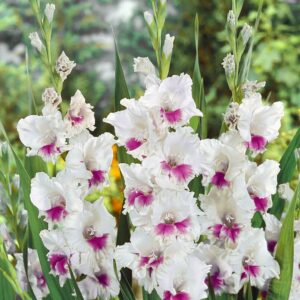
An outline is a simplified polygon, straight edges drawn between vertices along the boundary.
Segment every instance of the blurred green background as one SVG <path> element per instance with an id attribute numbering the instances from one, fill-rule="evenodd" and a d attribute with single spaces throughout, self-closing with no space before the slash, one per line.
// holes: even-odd
<path id="1" fill-rule="evenodd" d="M 110 129 L 100 121 L 112 108 L 112 103 L 114 84 L 114 62 L 113 31 L 116 37 L 131 95 L 140 95 L 143 90 L 143 79 L 133 72 L 133 57 L 148 56 L 155 62 L 142 13 L 151 7 L 150 1 L 142 0 L 57 0 L 52 2 L 56 5 L 53 40 L 57 54 L 64 50 L 69 57 L 76 62 L 77 66 L 64 85 L 63 98 L 67 100 L 75 93 L 76 89 L 80 89 L 88 101 L 94 105 L 97 118 L 98 132 Z M 268 82 L 262 95 L 270 97 L 270 101 L 281 100 L 285 102 L 286 112 L 280 137 L 276 142 L 270 145 L 269 157 L 278 159 L 300 123 L 300 81 L 300 1 L 292 0 L 265 0 L 263 12 L 255 47 L 250 78 Z M 229 50 L 226 40 L 225 28 L 226 16 L 231 4 L 231 0 L 168 0 L 169 12 L 165 31 L 176 36 L 171 74 L 186 72 L 192 74 L 194 59 L 194 15 L 198 11 L 200 23 L 200 50 L 199 55 L 209 113 L 209 136 L 214 138 L 218 134 L 222 116 L 230 97 L 221 63 L 223 58 Z M 28 79 L 26 73 L 26 50 L 28 52 L 30 77 L 33 83 L 33 92 L 40 106 L 42 90 L 51 85 L 50 80 L 28 38 L 29 33 L 37 30 L 38 26 L 35 22 L 28 0 L 1 0 L 0 5 L 0 117 L 8 131 L 11 139 L 16 142 L 17 138 L 15 127 L 18 120 L 28 114 Z M 254 25 L 258 0 L 245 0 L 241 21 Z M 42 8 L 48 1 L 41 1 Z"/>

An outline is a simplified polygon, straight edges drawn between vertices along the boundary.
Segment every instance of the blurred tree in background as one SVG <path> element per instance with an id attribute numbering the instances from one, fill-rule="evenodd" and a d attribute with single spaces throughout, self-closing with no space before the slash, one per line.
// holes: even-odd
<path id="1" fill-rule="evenodd" d="M 106 125 L 101 124 L 101 119 L 111 108 L 114 84 L 113 26 L 132 95 L 142 93 L 143 80 L 133 73 L 132 63 L 135 56 L 148 56 L 155 62 L 143 17 L 143 12 L 151 7 L 150 1 L 142 0 L 55 0 L 56 8 L 54 35 L 56 52 L 65 51 L 69 57 L 77 63 L 76 69 L 67 81 L 63 98 L 69 100 L 77 88 L 81 90 L 89 102 L 94 105 L 100 131 L 108 130 Z M 288 142 L 294 128 L 299 126 L 300 87 L 299 83 L 300 73 L 300 2 L 295 0 L 265 0 L 264 8 L 254 51 L 252 69 L 249 79 L 266 80 L 267 84 L 263 94 L 269 101 L 282 100 L 286 103 L 286 112 L 281 139 L 278 139 L 270 156 L 277 159 Z M 209 136 L 216 136 L 219 131 L 222 115 L 230 97 L 221 63 L 228 50 L 225 31 L 226 16 L 231 4 L 231 0 L 173 0 L 169 0 L 169 15 L 167 23 L 167 30 L 176 36 L 173 63 L 170 74 L 185 72 L 192 74 L 195 50 L 194 45 L 194 22 L 195 12 L 199 14 L 200 28 L 199 55 L 204 82 L 209 115 Z M 45 75 L 29 42 L 28 34 L 37 29 L 27 0 L 5 0 L 0 5 L 0 116 L 9 130 L 12 137 L 16 137 L 14 126 L 21 116 L 27 115 L 28 105 L 28 83 L 26 74 L 25 51 L 28 46 L 29 56 L 30 75 L 34 83 L 33 88 L 38 103 L 40 101 L 42 90 L 50 84 L 49 78 Z M 246 0 L 242 13 L 242 20 L 253 26 L 259 0 Z M 47 1 L 40 1 L 45 5 Z"/>

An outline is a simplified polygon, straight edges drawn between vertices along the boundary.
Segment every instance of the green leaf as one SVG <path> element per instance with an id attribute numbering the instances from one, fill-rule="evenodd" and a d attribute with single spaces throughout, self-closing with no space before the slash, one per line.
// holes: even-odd
<path id="1" fill-rule="evenodd" d="M 45 228 L 43 221 L 38 219 L 38 212 L 35 206 L 31 203 L 30 198 L 30 193 L 31 181 L 30 177 L 20 159 L 10 144 L 2 123 L 0 121 L 0 132 L 2 132 L 8 143 L 12 152 L 13 156 L 15 160 L 17 171 L 20 177 L 21 186 L 23 193 L 24 205 L 28 213 L 28 218 L 33 241 L 34 246 L 37 251 L 42 269 L 44 275 L 46 279 L 47 284 L 53 299 L 69 299 L 64 295 L 63 290 L 59 285 L 57 278 L 56 278 L 49 274 L 50 270 L 46 255 L 46 250 L 43 244 L 39 235 L 40 231 Z"/>
<path id="2" fill-rule="evenodd" d="M 268 294 L 267 300 L 288 300 L 290 292 L 292 281 L 293 271 L 294 249 L 294 214 L 297 202 L 299 201 L 300 195 L 300 183 L 298 185 L 293 198 L 289 206 L 285 219 L 284 219 L 280 233 L 279 239 L 277 244 L 275 258 L 278 262 L 280 266 L 280 278 L 278 279 L 274 278 L 271 282 Z"/>
<path id="3" fill-rule="evenodd" d="M 295 171 L 296 165 L 296 159 L 294 153 L 295 149 L 300 147 L 300 128 L 299 128 L 293 138 L 288 147 L 284 153 L 280 161 L 280 171 L 277 178 L 278 184 L 282 184 L 291 181 L 292 178 Z M 277 193 L 273 197 L 273 205 L 271 209 L 270 208 L 270 213 L 274 215 L 275 215 L 279 220 L 281 216 L 284 209 L 285 201 L 281 199 Z"/>
<path id="4" fill-rule="evenodd" d="M 116 63 L 115 70 L 115 97 L 114 102 L 115 112 L 121 109 L 120 101 L 125 98 L 129 99 L 130 97 L 125 78 L 118 51 L 116 41 L 115 44 L 115 65 Z M 117 236 L 117 245 L 122 245 L 125 243 L 130 241 L 130 230 L 129 219 L 128 214 L 124 215 L 125 214 L 121 213 L 119 218 Z M 128 286 L 131 287 L 132 275 L 130 269 L 124 269 L 121 274 L 121 278 L 120 285 L 123 286 L 127 286 L 126 283 L 128 283 Z M 133 159 L 128 155 L 124 148 L 118 148 L 118 163 L 130 163 Z M 127 299 L 122 293 L 122 289 L 121 291 L 120 298 Z M 122 177 L 122 184 L 124 187 L 124 181 Z"/>
<path id="5" fill-rule="evenodd" d="M 195 41 L 196 53 L 194 66 L 193 77 L 192 95 L 195 102 L 197 108 L 201 110 L 203 114 L 203 116 L 199 121 L 199 117 L 191 117 L 190 124 L 194 131 L 198 133 L 201 138 L 203 139 L 207 137 L 207 122 L 206 103 L 204 91 L 204 85 L 200 70 L 199 59 L 198 45 L 199 41 L 199 23 L 198 16 L 196 13 L 195 22 Z"/>
<path id="6" fill-rule="evenodd" d="M 155 290 L 154 289 L 150 295 L 144 288 L 142 288 L 143 298 L 143 300 L 161 300 L 161 299 Z"/>
<path id="7" fill-rule="evenodd" d="M 69 272 L 71 276 L 71 281 L 70 279 L 71 284 L 75 291 L 76 295 L 76 299 L 78 300 L 82 300 L 84 299 L 79 288 L 75 278 L 72 270 L 70 266 L 69 267 Z"/>

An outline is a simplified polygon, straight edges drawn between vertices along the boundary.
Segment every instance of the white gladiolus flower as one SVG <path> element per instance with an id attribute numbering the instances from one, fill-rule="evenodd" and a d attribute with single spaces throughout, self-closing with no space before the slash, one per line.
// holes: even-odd
<path id="1" fill-rule="evenodd" d="M 152 63 L 148 57 L 136 57 L 138 58 L 134 58 L 134 62 L 133 66 L 134 68 L 134 72 L 145 73 L 143 74 L 150 75 L 155 75 L 155 67 Z"/>
<path id="2" fill-rule="evenodd" d="M 24 266 L 23 256 L 22 253 L 16 253 L 15 256 L 17 260 L 16 270 L 18 279 L 21 284 L 22 290 L 28 290 L 28 286 L 27 277 L 29 282 L 29 283 L 35 296 L 38 300 L 44 299 L 49 293 L 49 289 L 48 289 L 45 277 L 42 271 L 37 252 L 35 249 L 28 249 L 28 264 L 27 275 Z M 27 276 L 28 273 L 28 278 Z"/>
<path id="3" fill-rule="evenodd" d="M 31 45 L 35 48 L 40 52 L 41 52 L 44 47 L 44 46 L 37 32 L 33 32 L 29 34 L 29 38 L 31 42 Z"/>
<path id="4" fill-rule="evenodd" d="M 78 285 L 83 295 L 84 299 L 93 299 L 100 298 L 104 300 L 108 300 L 112 297 L 116 297 L 119 293 L 120 289 L 120 285 L 118 281 L 114 272 L 112 260 L 111 263 L 106 262 L 99 265 L 93 272 L 89 272 L 86 278 L 79 282 Z"/>
<path id="5" fill-rule="evenodd" d="M 63 82 L 70 74 L 71 74 L 72 70 L 76 65 L 76 63 L 68 58 L 64 51 L 63 51 L 59 57 L 56 62 L 56 71 L 60 76 Z"/>
<path id="6" fill-rule="evenodd" d="M 157 198 L 153 204 L 152 224 L 150 226 L 156 236 L 162 239 L 166 242 L 170 242 L 176 239 L 188 241 L 198 241 L 200 234 L 200 227 L 198 221 L 198 217 L 201 213 L 196 204 L 196 199 L 193 198 L 193 193 L 186 191 L 182 191 L 162 190 L 157 196 Z"/>
<path id="7" fill-rule="evenodd" d="M 126 107 L 126 109 L 115 113 L 110 113 L 104 121 L 114 126 L 116 135 L 118 138 L 118 143 L 125 146 L 128 152 L 135 157 L 141 159 L 150 155 L 154 151 L 153 147 L 166 133 L 166 128 L 162 129 L 159 128 L 159 120 L 157 120 L 152 116 L 141 102 L 133 99 L 122 99 L 121 104 Z"/>
<path id="8" fill-rule="evenodd" d="M 115 257 L 118 269 L 125 267 L 129 268 L 133 270 L 133 277 L 137 280 L 140 285 L 144 286 L 147 291 L 150 292 L 157 286 L 157 276 L 163 264 L 169 259 L 171 255 L 176 255 L 172 251 L 168 253 L 168 251 L 164 251 L 163 247 L 155 237 L 151 234 L 139 228 L 132 233 L 131 238 L 131 242 L 117 247 L 115 254 Z"/>
<path id="9" fill-rule="evenodd" d="M 65 121 L 67 129 L 68 137 L 73 136 L 82 132 L 83 130 L 88 129 L 92 132 L 95 128 L 95 120 L 94 113 L 92 110 L 93 106 L 87 103 L 86 102 L 84 97 L 78 89 L 73 97 L 71 97 L 70 106 L 67 113 L 65 117 Z"/>
<path id="10" fill-rule="evenodd" d="M 268 142 L 270 142 L 277 138 L 279 131 L 281 119 L 284 114 L 284 108 L 282 102 L 276 102 L 269 106 L 264 106 L 262 103 L 261 96 L 257 93 L 256 96 L 249 98 L 244 98 L 238 109 L 239 119 L 237 125 L 238 130 L 241 136 L 247 144 L 249 149 L 250 149 L 256 153 L 259 152 L 263 152 Z"/>
<path id="11" fill-rule="evenodd" d="M 51 3 L 52 4 L 47 3 L 45 8 L 44 13 L 49 23 L 52 23 L 53 19 L 53 17 L 55 9 L 55 5 Z"/>
<path id="12" fill-rule="evenodd" d="M 168 300 L 178 299 L 189 300 L 196 300 L 203 299 L 207 297 L 207 286 L 205 280 L 210 269 L 210 267 L 196 257 L 194 256 L 189 256 L 185 259 L 175 259 L 162 267 L 162 271 L 157 275 L 159 276 L 158 280 L 159 284 L 158 291 L 163 300 Z"/>
<path id="13" fill-rule="evenodd" d="M 243 169 L 246 167 L 246 163 L 245 155 L 241 152 L 240 152 L 238 147 L 232 147 L 221 142 L 222 141 L 211 139 L 208 139 L 200 141 L 199 153 L 198 155 L 206 159 L 205 160 L 206 167 L 204 172 L 202 172 L 203 178 L 202 182 L 205 186 L 211 183 L 217 187 L 220 188 L 228 187 L 233 180 L 238 176 L 243 173 Z M 222 136 L 222 138 L 225 142 L 227 136 Z"/>
<path id="14" fill-rule="evenodd" d="M 105 257 L 113 248 L 113 240 L 115 236 L 114 230 L 115 226 L 115 221 L 112 215 L 111 216 L 104 206 L 102 200 L 98 200 L 93 203 L 85 202 L 84 210 L 82 212 L 71 214 L 65 221 L 63 231 L 72 250 L 84 254 L 81 258 L 81 263 L 88 269 L 95 264 L 95 260 L 100 258 L 101 255 Z"/>
<path id="15" fill-rule="evenodd" d="M 244 282 L 250 280 L 251 286 L 255 286 L 260 289 L 263 289 L 268 281 L 273 278 L 279 278 L 280 268 L 278 263 L 272 256 L 267 247 L 267 243 L 264 236 L 264 231 L 261 229 L 253 228 L 250 230 L 244 231 L 240 240 L 237 250 L 241 256 L 240 264 L 235 271 L 238 275 L 240 272 L 241 283 L 241 287 Z"/>
<path id="16" fill-rule="evenodd" d="M 85 187 L 91 188 L 96 187 L 103 187 L 108 181 L 108 173 L 113 157 L 112 147 L 115 142 L 113 136 L 109 133 L 104 133 L 98 137 L 94 137 L 90 135 L 85 135 L 81 142 L 73 146 L 66 157 L 66 173 Z"/>
<path id="17" fill-rule="evenodd" d="M 272 202 L 271 195 L 276 193 L 277 180 L 277 176 L 280 170 L 278 162 L 270 160 L 265 160 L 262 164 L 258 166 L 254 163 L 251 164 L 246 172 L 246 176 L 247 186 L 248 191 L 255 204 L 257 211 L 265 212 L 272 206 Z"/>
<path id="18" fill-rule="evenodd" d="M 176 127 L 186 125 L 192 116 L 202 116 L 202 112 L 198 110 L 192 97 L 192 81 L 189 75 L 185 74 L 181 74 L 180 76 L 175 75 L 165 79 L 159 83 L 153 85 L 146 90 L 145 94 L 140 100 L 149 110 L 156 108 L 163 122 L 170 127 Z"/>
<path id="19" fill-rule="evenodd" d="M 71 255 L 71 251 L 67 245 L 66 238 L 63 234 L 63 232 L 58 229 L 54 230 L 43 230 L 39 233 L 44 245 L 49 251 L 47 255 L 50 267 L 50 273 L 54 275 L 59 277 L 60 286 L 63 286 L 66 280 L 71 277 L 68 269 L 69 259 Z"/>
<path id="20" fill-rule="evenodd" d="M 299 237 L 296 237 L 294 241 L 294 255 L 293 274 L 291 290 L 289 298 L 289 300 L 298 300 L 300 296 L 300 241 Z"/>
<path id="21" fill-rule="evenodd" d="M 65 126 L 61 116 L 60 112 L 57 111 L 56 113 L 44 116 L 40 116 L 32 115 L 20 120 L 17 125 L 17 128 L 21 142 L 28 148 L 27 155 L 30 156 L 38 155 L 42 157 L 45 161 L 50 161 L 55 162 L 57 157 L 66 150 Z"/>
<path id="22" fill-rule="evenodd" d="M 266 225 L 265 230 L 265 237 L 267 241 L 267 245 L 269 252 L 273 254 L 275 250 L 280 233 L 281 227 L 282 225 L 280 221 L 273 215 L 267 213 L 263 215 L 263 218 Z"/>
<path id="23" fill-rule="evenodd" d="M 168 34 L 166 34 L 164 43 L 163 48 L 163 52 L 166 58 L 168 58 L 172 53 L 173 49 L 173 45 L 175 38 L 175 36 L 171 36 Z"/>
<path id="24" fill-rule="evenodd" d="M 50 225 L 53 224 L 62 222 L 70 213 L 82 211 L 83 207 L 82 199 L 81 201 L 80 197 L 81 191 L 77 188 L 75 184 L 68 183 L 67 185 L 64 176 L 59 174 L 56 178 L 51 178 L 45 173 L 40 172 L 32 179 L 31 186 L 31 190 L 30 197 L 32 202 L 39 210 L 39 216 L 45 216 L 45 219 Z"/>
<path id="25" fill-rule="evenodd" d="M 211 287 L 214 289 L 215 294 L 219 295 L 223 293 L 223 292 L 227 292 L 227 284 L 226 280 L 232 276 L 233 270 L 232 265 L 231 267 L 232 260 L 231 256 L 234 255 L 229 249 L 220 248 L 215 245 L 199 244 L 196 250 L 193 254 L 196 256 L 202 261 L 211 266 L 209 277 L 206 278 L 206 284 L 210 280 Z"/>
<path id="26" fill-rule="evenodd" d="M 205 167 L 204 162 L 205 158 L 198 155 L 197 149 L 199 146 L 199 140 L 198 136 L 192 133 L 192 129 L 188 126 L 183 128 L 179 128 L 177 131 L 169 133 L 154 155 L 147 158 L 143 161 L 144 166 L 153 174 L 156 184 L 161 187 L 171 189 L 182 189 L 187 186 L 191 179 L 195 176 L 199 174 L 203 166 Z"/>
<path id="27" fill-rule="evenodd" d="M 123 213 L 129 213 L 131 221 L 134 226 L 140 226 L 148 224 L 151 220 L 150 216 L 152 212 L 152 203 L 155 199 L 154 186 L 151 181 L 149 171 L 143 165 L 137 164 L 133 164 L 129 165 L 125 164 L 119 164 L 125 183 L 125 189 L 124 194 L 126 198 L 126 201 L 124 205 Z"/>
<path id="28" fill-rule="evenodd" d="M 201 201 L 201 208 L 205 214 L 200 218 L 200 222 L 206 229 L 207 233 L 212 239 L 226 242 L 229 246 L 237 242 L 242 232 L 250 230 L 251 224 L 251 220 L 255 212 L 254 205 L 250 198 L 247 194 L 243 194 L 242 191 L 239 196 L 230 189 L 224 189 L 212 188 L 208 195 L 201 195 L 200 199 Z M 241 190 L 243 190 L 242 186 Z"/>

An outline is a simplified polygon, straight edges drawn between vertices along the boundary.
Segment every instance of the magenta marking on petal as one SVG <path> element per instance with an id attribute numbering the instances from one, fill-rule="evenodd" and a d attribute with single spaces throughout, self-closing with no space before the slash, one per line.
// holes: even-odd
<path id="1" fill-rule="evenodd" d="M 106 245 L 107 244 L 108 234 L 105 234 L 101 236 L 96 236 L 91 238 L 87 240 L 88 244 L 92 247 L 94 251 L 98 251 L 103 249 Z"/>
<path id="2" fill-rule="evenodd" d="M 44 274 L 40 272 L 35 272 L 34 274 L 36 278 L 37 282 L 37 286 L 41 289 L 45 288 L 47 284 L 46 281 Z"/>
<path id="3" fill-rule="evenodd" d="M 193 171 L 191 166 L 187 164 L 182 164 L 173 168 L 171 172 L 178 181 L 185 181 L 192 175 Z"/>
<path id="4" fill-rule="evenodd" d="M 187 218 L 179 222 L 177 222 L 174 224 L 177 229 L 180 233 L 184 233 L 188 230 L 187 229 L 191 224 L 191 223 L 189 218 Z"/>
<path id="5" fill-rule="evenodd" d="M 68 259 L 66 255 L 62 254 L 51 254 L 49 258 L 49 262 L 52 270 L 57 272 L 59 275 L 63 275 L 67 273 L 68 272 L 67 267 Z"/>
<path id="6" fill-rule="evenodd" d="M 253 197 L 253 201 L 254 201 L 256 207 L 256 211 L 261 212 L 266 212 L 268 204 L 268 198 L 266 197 L 261 198 L 259 197 Z"/>
<path id="7" fill-rule="evenodd" d="M 158 235 L 169 235 L 173 234 L 176 228 L 174 224 L 169 224 L 161 223 L 156 226 L 155 230 Z"/>
<path id="8" fill-rule="evenodd" d="M 92 176 L 91 180 L 90 178 L 89 181 L 89 187 L 94 186 L 96 186 L 103 183 L 105 180 L 105 171 L 99 170 L 91 170 Z"/>
<path id="9" fill-rule="evenodd" d="M 236 240 L 239 235 L 241 231 L 241 230 L 238 224 L 235 223 L 233 224 L 229 227 L 228 228 L 225 224 L 222 229 L 227 237 L 233 241 L 234 242 L 236 242 Z"/>
<path id="10" fill-rule="evenodd" d="M 267 144 L 267 140 L 262 136 L 257 135 L 253 135 L 250 142 L 248 142 L 248 148 L 255 151 L 260 151 L 264 150 Z"/>
<path id="11" fill-rule="evenodd" d="M 266 291 L 261 291 L 261 293 L 262 299 L 266 299 L 267 298 L 268 292 Z"/>
<path id="12" fill-rule="evenodd" d="M 156 268 L 161 264 L 163 263 L 164 259 L 164 257 L 162 256 L 159 257 L 150 262 L 149 264 L 152 268 Z"/>
<path id="13" fill-rule="evenodd" d="M 148 263 L 150 259 L 149 257 L 140 257 L 139 266 L 142 267 L 148 264 Z"/>
<path id="14" fill-rule="evenodd" d="M 151 194 L 146 194 L 141 191 L 137 190 L 132 190 L 129 194 L 127 198 L 128 198 L 128 202 L 130 206 L 134 205 L 136 200 L 138 201 L 139 205 L 143 206 L 147 206 L 151 204 L 153 200 L 153 195 Z"/>
<path id="15" fill-rule="evenodd" d="M 246 272 L 247 272 L 249 276 L 256 277 L 257 277 L 260 271 L 260 267 L 255 265 L 246 265 L 248 264 L 244 265 L 244 268 Z"/>
<path id="16" fill-rule="evenodd" d="M 161 168 L 165 171 L 174 176 L 177 180 L 177 181 L 182 182 L 186 181 L 193 173 L 193 169 L 192 169 L 191 165 L 187 164 L 180 164 L 175 166 L 171 166 L 168 162 L 164 161 L 162 161 L 161 164 Z"/>
<path id="17" fill-rule="evenodd" d="M 54 207 L 46 211 L 47 216 L 47 220 L 48 219 L 52 221 L 59 221 L 64 217 L 68 214 L 67 213 L 64 206 L 59 205 Z"/>
<path id="18" fill-rule="evenodd" d="M 69 119 L 71 120 L 71 123 L 74 127 L 74 125 L 78 125 L 78 124 L 82 123 L 82 122 L 84 119 L 84 117 L 79 115 L 77 116 L 75 116 L 69 115 Z"/>
<path id="19" fill-rule="evenodd" d="M 218 272 L 216 272 L 208 277 L 205 281 L 206 284 L 208 284 L 208 278 L 210 281 L 210 283 L 213 289 L 216 290 L 220 289 L 224 284 L 224 281 L 220 275 L 220 273 Z"/>
<path id="20" fill-rule="evenodd" d="M 225 174 L 222 172 L 217 171 L 212 178 L 211 181 L 212 184 L 219 188 L 222 188 L 226 186 L 229 186 L 230 182 L 225 179 Z"/>
<path id="21" fill-rule="evenodd" d="M 168 111 L 162 108 L 161 109 L 160 111 L 163 118 L 167 120 L 170 124 L 174 124 L 180 121 L 181 121 L 182 117 L 182 113 L 181 109 L 177 109 L 172 111 Z"/>
<path id="22" fill-rule="evenodd" d="M 127 150 L 132 151 L 138 148 L 142 145 L 142 142 L 139 140 L 135 138 L 130 138 L 125 144 L 125 145 L 127 149 Z"/>
<path id="23" fill-rule="evenodd" d="M 174 295 L 170 292 L 169 291 L 165 291 L 163 296 L 163 300 L 190 300 L 190 298 L 188 294 L 184 292 L 179 292 Z"/>
<path id="24" fill-rule="evenodd" d="M 241 275 L 241 280 L 248 278 L 247 277 L 247 273 L 246 272 L 242 272 Z"/>
<path id="25" fill-rule="evenodd" d="M 108 275 L 104 273 L 100 274 L 95 274 L 95 276 L 97 279 L 99 284 L 103 286 L 104 287 L 108 287 L 110 284 L 110 279 Z"/>
<path id="26" fill-rule="evenodd" d="M 220 238 L 221 234 L 221 229 L 222 231 L 223 224 L 217 224 L 209 228 L 212 229 L 213 233 L 213 234 L 216 238 Z"/>
<path id="27" fill-rule="evenodd" d="M 53 154 L 60 151 L 59 150 L 58 147 L 57 149 L 55 143 L 51 143 L 51 144 L 44 145 L 44 146 L 40 148 L 40 150 L 43 154 L 44 155 L 51 156 L 49 155 Z"/>
<path id="28" fill-rule="evenodd" d="M 277 244 L 277 241 L 275 240 L 271 240 L 267 241 L 267 246 L 268 250 L 270 253 L 274 253 L 275 248 Z"/>

